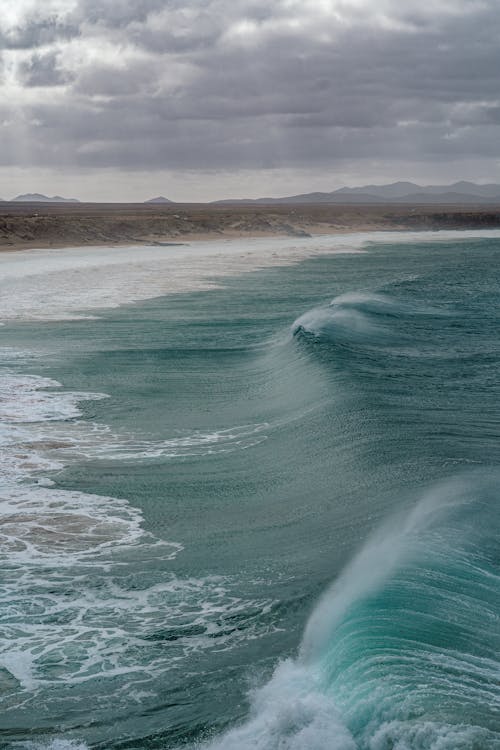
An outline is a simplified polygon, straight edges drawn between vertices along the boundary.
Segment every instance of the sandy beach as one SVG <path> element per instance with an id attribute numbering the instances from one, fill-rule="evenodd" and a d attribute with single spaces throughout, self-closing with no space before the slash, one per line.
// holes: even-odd
<path id="1" fill-rule="evenodd" d="M 373 205 L 330 205 L 326 204 L 288 205 L 174 205 L 170 206 L 138 204 L 58 204 L 0 203 L 0 251 L 34 248 L 58 248 L 71 246 L 156 245 L 190 242 L 194 240 L 230 239 L 277 236 L 302 238 L 311 236 L 342 234 L 355 232 L 487 229 L 500 227 L 500 211 L 494 207 Z"/>

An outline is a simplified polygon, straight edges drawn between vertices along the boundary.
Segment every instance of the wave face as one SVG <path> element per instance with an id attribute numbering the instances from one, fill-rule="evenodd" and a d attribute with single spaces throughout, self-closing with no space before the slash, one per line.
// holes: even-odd
<path id="1" fill-rule="evenodd" d="M 234 750 L 500 750 L 500 522 L 498 449 L 500 417 L 499 285 L 495 276 L 499 247 L 495 239 L 430 242 L 372 245 L 364 253 L 315 257 L 302 263 L 225 279 L 225 288 L 177 294 L 87 317 L 81 305 L 78 320 L 9 322 L 0 329 L 0 745 L 9 750 L 170 750 L 183 747 Z M 21 306 L 29 305 L 33 284 L 16 284 Z"/>
<path id="2" fill-rule="evenodd" d="M 360 434 L 349 443 L 353 449 L 370 434 L 357 470 L 368 473 L 367 484 L 375 488 L 379 480 L 373 465 L 379 459 L 387 472 L 398 474 L 403 461 L 414 483 L 412 490 L 399 474 L 399 494 L 403 506 L 372 534 L 318 602 L 305 627 L 297 657 L 282 661 L 267 684 L 251 692 L 249 720 L 208 744 L 210 750 L 246 749 L 271 750 L 490 750 L 500 749 L 500 628 L 500 476 L 490 438 L 499 434 L 497 405 L 492 403 L 499 390 L 491 368 L 498 365 L 497 295 L 482 268 L 470 264 L 470 276 L 450 280 L 448 288 L 439 275 L 442 270 L 412 275 L 370 291 L 343 293 L 299 316 L 290 329 L 300 350 L 335 374 L 335 383 L 354 412 L 362 413 Z M 436 484 L 416 492 L 437 465 Z"/>
<path id="3" fill-rule="evenodd" d="M 445 311 L 429 304 L 422 304 L 378 293 L 351 293 L 338 295 L 329 305 L 308 311 L 295 321 L 292 327 L 293 336 L 308 335 L 334 343 L 354 346 L 365 345 L 375 348 L 413 343 L 417 343 L 414 337 L 410 339 L 404 324 L 427 317 L 434 318 L 446 315 Z"/>
<path id="4" fill-rule="evenodd" d="M 499 472 L 481 471 L 441 483 L 426 494 L 408 515 L 394 519 L 374 534 L 318 604 L 307 624 L 297 660 L 281 663 L 270 682 L 253 696 L 250 722 L 209 746 L 222 749 L 239 748 L 314 750 L 329 747 L 341 750 L 407 750 L 451 750 L 500 747 L 499 627 L 500 595 L 498 563 L 500 556 Z"/>

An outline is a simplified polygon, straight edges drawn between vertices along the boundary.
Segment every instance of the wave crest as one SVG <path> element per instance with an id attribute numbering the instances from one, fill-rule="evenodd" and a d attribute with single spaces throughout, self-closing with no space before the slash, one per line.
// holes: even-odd
<path id="1" fill-rule="evenodd" d="M 386 294 L 361 292 L 349 292 L 335 297 L 329 305 L 312 309 L 301 316 L 293 323 L 291 329 L 294 336 L 305 334 L 334 343 L 346 345 L 360 345 L 380 346 L 406 343 L 409 339 L 404 325 L 408 319 L 429 316 L 444 315 L 443 311 L 433 306 L 418 304 L 412 301 L 396 298 Z"/>
<path id="2" fill-rule="evenodd" d="M 226 750 L 236 747 L 264 750 L 352 750 L 464 750 L 474 747 L 493 750 L 500 744 L 496 706 L 500 704 L 497 657 L 500 640 L 496 624 L 500 598 L 499 574 L 492 563 L 491 544 L 500 531 L 497 507 L 499 472 L 484 472 L 454 478 L 433 488 L 409 513 L 385 525 L 368 542 L 315 608 L 306 629 L 297 659 L 280 665 L 267 685 L 253 695 L 249 721 L 208 746 L 213 750 Z"/>

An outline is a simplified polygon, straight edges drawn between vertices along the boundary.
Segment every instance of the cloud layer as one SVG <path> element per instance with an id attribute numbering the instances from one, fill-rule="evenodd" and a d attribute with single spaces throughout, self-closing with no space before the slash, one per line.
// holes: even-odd
<path id="1" fill-rule="evenodd" d="M 456 177 L 453 164 L 467 164 L 468 178 L 498 175 L 500 23 L 497 0 L 273 0 L 198 0 L 188 3 L 177 0 L 37 0 L 0 0 L 0 86 L 0 174 L 9 169 L 58 170 L 76 175 L 92 170 L 134 173 L 281 170 L 325 173 L 324 188 L 329 189 L 331 173 L 373 176 L 381 162 L 387 173 L 411 178 L 410 165 Z"/>

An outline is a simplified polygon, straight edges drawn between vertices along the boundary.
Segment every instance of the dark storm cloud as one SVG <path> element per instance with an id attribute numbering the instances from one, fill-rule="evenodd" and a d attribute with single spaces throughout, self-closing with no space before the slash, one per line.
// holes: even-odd
<path id="1" fill-rule="evenodd" d="M 32 141 L 26 156 L 34 164 L 58 164 L 78 167 L 109 166 L 127 169 L 308 167 L 322 165 L 327 169 L 350 160 L 435 161 L 463 158 L 497 158 L 499 114 L 500 19 L 495 2 L 435 2 L 432 7 L 409 0 L 402 10 L 395 0 L 303 3 L 282 0 L 273 4 L 238 0 L 203 0 L 195 4 L 161 0 L 120 0 L 112 3 L 84 0 L 66 6 L 60 1 L 55 14 L 33 20 L 28 12 L 13 28 L 0 30 L 12 49 L 40 48 L 17 64 L 16 110 L 21 112 L 23 137 Z M 23 95 L 30 88 L 55 86 L 62 90 L 54 100 Z M 17 130 L 14 124 L 3 140 L 15 142 Z M 2 148 L 4 164 L 13 152 Z"/>

